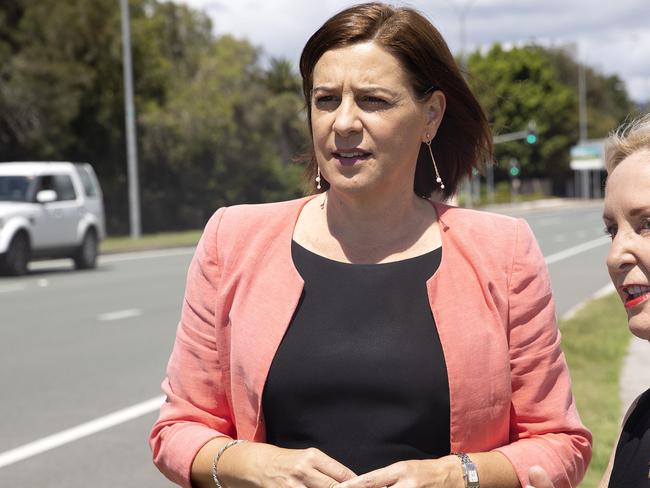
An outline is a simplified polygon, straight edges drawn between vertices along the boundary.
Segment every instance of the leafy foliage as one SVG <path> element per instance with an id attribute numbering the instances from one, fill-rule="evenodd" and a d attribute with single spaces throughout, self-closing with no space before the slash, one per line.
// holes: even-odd
<path id="1" fill-rule="evenodd" d="M 539 177 L 551 177 L 556 193 L 563 193 L 566 179 L 572 175 L 569 169 L 570 149 L 579 139 L 578 105 L 578 66 L 568 50 L 550 49 L 535 45 L 528 45 L 506 49 L 496 43 L 484 54 L 476 51 L 468 58 L 469 81 L 487 112 L 495 134 L 501 134 L 525 130 L 529 121 L 536 122 L 538 136 L 537 143 L 532 145 L 517 141 L 496 145 L 496 159 L 502 171 L 496 173 L 502 178 L 508 178 L 505 171 L 511 158 L 518 159 L 524 178 Z M 586 67 L 588 128 L 590 138 L 603 138 L 634 110 L 633 106 L 620 79 L 616 76 L 604 76 Z"/>
<path id="2" fill-rule="evenodd" d="M 569 162 L 569 150 L 576 140 L 575 136 L 577 123 L 577 100 L 575 94 L 559 80 L 543 49 L 535 46 L 519 47 L 507 50 L 496 44 L 484 55 L 477 52 L 468 57 L 468 67 L 472 75 L 470 82 L 487 112 L 495 134 L 515 132 L 525 130 L 530 120 L 537 124 L 538 142 L 535 146 L 518 141 L 496 145 L 496 158 L 504 168 L 511 157 L 519 160 L 524 176 L 561 175 L 567 170 Z"/>
<path id="3" fill-rule="evenodd" d="M 246 41 L 227 36 L 214 36 L 210 19 L 203 13 L 168 0 L 130 0 L 130 6 L 143 230 L 147 232 L 201 227 L 217 206 L 291 198 L 299 194 L 301 170 L 290 161 L 305 149 L 308 139 L 300 82 L 288 60 L 272 58 L 264 64 L 261 51 Z M 104 188 L 109 232 L 122 234 L 128 230 L 128 211 L 120 9 L 118 0 L 3 0 L 0 4 L 0 160 L 86 160 L 94 165 Z M 488 112 L 495 134 L 523 130 L 531 119 L 537 123 L 538 145 L 515 142 L 497 145 L 497 158 L 503 169 L 512 157 L 519 159 L 523 177 L 551 176 L 561 189 L 568 173 L 569 147 L 577 141 L 577 67 L 569 52 L 532 45 L 510 49 L 495 45 L 485 55 L 477 52 L 469 57 L 470 82 Z M 589 129 L 591 137 L 602 137 L 634 109 L 618 76 L 606 77 L 587 69 Z M 496 176 L 506 177 L 504 170 Z"/>
<path id="4" fill-rule="evenodd" d="M 247 43 L 228 36 L 214 37 L 210 20 L 204 13 L 170 2 L 154 0 L 130 0 L 130 9 L 143 228 L 146 232 L 201 227 L 217 206 L 243 202 L 268 201 L 298 196 L 300 169 L 289 164 L 292 156 L 303 149 L 306 140 L 298 78 L 286 60 L 272 60 L 268 69 L 262 67 L 259 50 Z M 128 230 L 128 211 L 120 17 L 119 2 L 112 0 L 6 0 L 0 6 L 0 160 L 84 160 L 94 164 L 104 188 L 109 232 L 122 233 Z"/>
<path id="5" fill-rule="evenodd" d="M 610 131 L 624 121 L 630 114 L 635 112 L 635 108 L 627 93 L 624 83 L 617 75 L 602 75 L 590 67 L 584 65 L 586 90 L 587 112 L 587 132 L 590 139 L 606 138 Z M 573 90 L 577 98 L 578 94 L 578 80 L 579 66 L 573 56 L 571 49 L 561 47 L 544 50 L 548 60 L 556 70 L 559 81 Z"/>

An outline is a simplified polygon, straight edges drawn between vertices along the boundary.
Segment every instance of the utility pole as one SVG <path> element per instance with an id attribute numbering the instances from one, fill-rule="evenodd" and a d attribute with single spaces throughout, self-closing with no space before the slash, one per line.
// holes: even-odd
<path id="1" fill-rule="evenodd" d="M 579 111 L 580 143 L 584 143 L 588 139 L 587 116 L 586 89 L 586 77 L 584 65 L 578 59 L 578 70 Z"/>
<path id="2" fill-rule="evenodd" d="M 578 83 L 579 105 L 579 130 L 580 144 L 585 144 L 588 138 L 587 115 L 586 92 L 586 77 L 584 65 L 577 58 L 578 68 Z M 581 178 L 581 192 L 582 198 L 587 199 L 590 197 L 590 190 L 591 170 L 580 170 Z"/>
<path id="3" fill-rule="evenodd" d="M 472 7 L 476 0 L 467 0 L 461 5 L 459 5 L 454 2 L 459 20 L 459 26 L 460 48 L 459 60 L 463 71 L 466 69 L 465 52 L 466 46 L 466 20 Z M 474 174 L 474 170 L 462 186 L 461 192 L 463 196 L 465 206 L 470 208 L 473 207 L 474 199 L 474 187 L 478 185 L 478 195 L 477 199 L 480 199 L 480 180 Z"/>
<path id="4" fill-rule="evenodd" d="M 469 0 L 464 2 L 461 6 L 457 6 L 457 11 L 459 18 L 460 51 L 460 56 L 459 56 L 462 68 L 466 68 L 465 63 L 466 35 L 466 20 L 472 7 L 477 0 Z"/>
<path id="5" fill-rule="evenodd" d="M 132 238 L 139 238 L 141 234 L 140 207 L 138 173 L 138 159 L 136 138 L 135 113 L 133 91 L 133 82 L 131 52 L 130 25 L 128 0 L 120 0 L 121 14 L 122 40 L 123 67 L 126 133 L 127 145 L 127 166 L 130 222 L 130 234 Z"/>

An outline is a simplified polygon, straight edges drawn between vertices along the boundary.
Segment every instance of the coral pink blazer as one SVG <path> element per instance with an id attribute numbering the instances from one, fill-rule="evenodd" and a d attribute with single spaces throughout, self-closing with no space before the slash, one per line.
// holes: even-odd
<path id="1" fill-rule="evenodd" d="M 444 352 L 450 389 L 450 452 L 479 452 L 498 450 L 510 460 L 523 486 L 527 481 L 527 469 L 535 463 L 545 468 L 558 488 L 575 487 L 582 478 L 591 456 L 591 434 L 582 424 L 576 410 L 555 318 L 555 311 L 545 262 L 530 230 L 523 220 L 435 203 L 442 234 L 442 262 L 427 284 L 429 299 Z M 290 248 L 295 222 L 307 199 L 279 203 L 236 206 L 218 210 L 207 225 L 190 266 L 182 314 L 163 386 L 167 398 L 149 437 L 155 463 L 170 480 L 190 488 L 190 467 L 198 450 L 213 437 L 223 436 L 264 442 L 265 428 L 261 405 L 262 392 L 273 357 L 296 309 L 304 284 L 293 264 Z"/>

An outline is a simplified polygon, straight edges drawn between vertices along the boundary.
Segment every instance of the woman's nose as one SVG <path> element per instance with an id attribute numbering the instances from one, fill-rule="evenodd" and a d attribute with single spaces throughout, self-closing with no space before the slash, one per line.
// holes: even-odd
<path id="1" fill-rule="evenodd" d="M 634 243 L 633 237 L 624 232 L 620 232 L 613 237 L 607 257 L 607 265 L 610 271 L 621 271 L 633 266 L 636 262 L 636 258 L 633 247 Z"/>
<path id="2" fill-rule="evenodd" d="M 336 111 L 333 129 L 336 133 L 342 136 L 347 136 L 353 133 L 361 131 L 362 127 L 359 117 L 358 108 L 354 100 L 348 98 L 344 98 Z"/>

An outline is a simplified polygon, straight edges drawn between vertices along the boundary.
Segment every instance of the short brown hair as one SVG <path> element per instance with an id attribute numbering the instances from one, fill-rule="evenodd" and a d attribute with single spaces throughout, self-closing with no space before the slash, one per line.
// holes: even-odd
<path id="1" fill-rule="evenodd" d="M 313 72 L 316 64 L 323 54 L 330 50 L 368 41 L 374 42 L 397 58 L 410 79 L 412 90 L 418 100 L 425 101 L 433 89 L 440 89 L 446 97 L 446 110 L 436 136 L 431 145 L 445 187 L 443 195 L 448 197 L 455 193 L 462 179 L 484 163 L 492 161 L 492 137 L 485 113 L 468 86 L 446 43 L 437 29 L 421 14 L 410 8 L 395 8 L 382 3 L 364 3 L 347 8 L 330 18 L 307 41 L 300 58 L 300 68 L 311 136 L 311 92 L 313 85 Z M 430 197 L 434 189 L 435 176 L 427 147 L 422 144 L 418 158 L 414 181 L 414 192 L 421 197 Z M 317 164 L 313 144 L 306 158 L 306 178 L 311 192 L 315 192 L 313 183 L 317 170 Z M 323 179 L 322 190 L 329 188 L 329 183 Z"/>
<path id="2" fill-rule="evenodd" d="M 612 133 L 605 143 L 604 153 L 605 167 L 609 174 L 619 163 L 632 154 L 641 150 L 650 150 L 650 112 L 636 119 L 622 125 Z"/>

